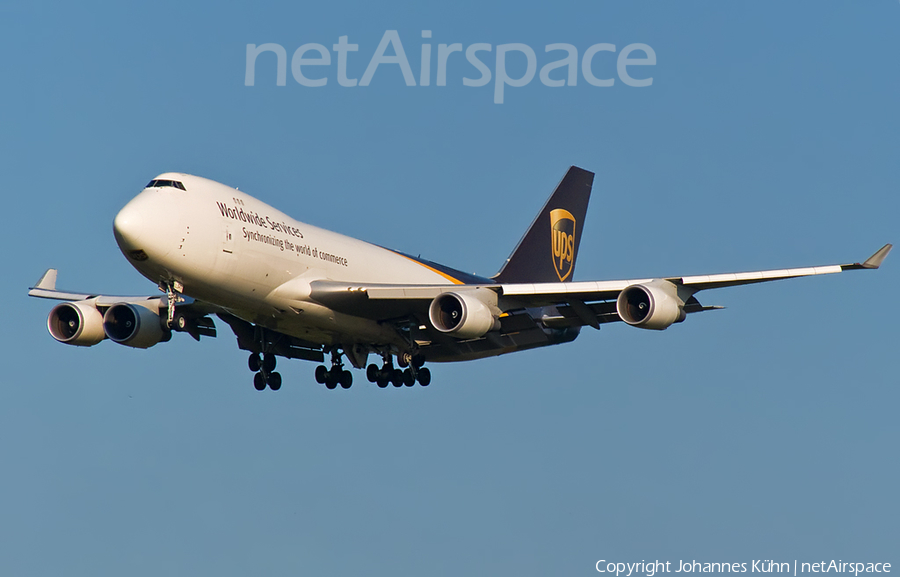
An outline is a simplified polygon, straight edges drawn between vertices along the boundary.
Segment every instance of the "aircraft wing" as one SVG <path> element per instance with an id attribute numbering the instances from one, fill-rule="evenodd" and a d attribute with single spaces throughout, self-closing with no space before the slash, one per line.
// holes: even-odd
<path id="1" fill-rule="evenodd" d="M 736 273 L 674 277 L 667 277 L 663 279 L 679 286 L 684 286 L 694 293 L 704 290 L 809 276 L 839 273 L 848 270 L 878 269 L 892 248 L 892 244 L 887 244 L 862 263 L 818 266 L 790 269 L 782 269 Z M 631 285 L 651 282 L 655 279 L 635 279 L 618 281 L 596 281 L 561 283 L 525 284 L 502 285 L 503 295 L 519 297 L 536 303 L 542 301 L 542 297 L 547 297 L 560 299 L 573 298 L 585 300 L 600 300 L 615 299 L 620 291 Z"/>
<path id="2" fill-rule="evenodd" d="M 111 306 L 124 303 L 144 306 L 148 308 L 164 309 L 167 305 L 167 295 L 125 296 L 107 295 L 75 292 L 58 290 L 56 286 L 58 271 L 51 268 L 46 271 L 35 285 L 29 289 L 28 295 L 33 297 L 72 302 L 81 301 L 88 301 L 102 313 Z M 175 310 L 195 321 L 184 331 L 190 333 L 198 341 L 200 335 L 216 337 L 215 324 L 204 316 L 212 313 L 227 312 L 220 307 L 179 294 Z"/>
<path id="3" fill-rule="evenodd" d="M 119 303 L 145 303 L 152 300 L 160 300 L 163 296 L 121 296 L 81 293 L 57 290 L 56 285 L 58 270 L 50 268 L 46 271 L 35 285 L 29 289 L 28 295 L 33 297 L 73 302 L 78 301 L 96 299 L 97 306 L 111 305 Z"/>
<path id="4" fill-rule="evenodd" d="M 504 310 L 553 306 L 559 307 L 559 314 L 546 319 L 547 325 L 570 326 L 574 324 L 589 325 L 598 328 L 599 323 L 619 321 L 614 302 L 622 291 L 630 286 L 665 281 L 677 287 L 680 295 L 685 295 L 685 312 L 689 313 L 720 308 L 703 306 L 692 296 L 698 291 L 808 276 L 840 273 L 849 270 L 877 269 L 891 250 L 892 244 L 887 244 L 861 263 L 708 275 L 600 281 L 537 283 L 506 283 L 471 285 L 408 285 L 347 283 L 321 280 L 310 283 L 310 298 L 330 307 L 382 320 L 410 315 L 423 316 L 431 300 L 445 292 L 489 290 L 496 294 Z"/>

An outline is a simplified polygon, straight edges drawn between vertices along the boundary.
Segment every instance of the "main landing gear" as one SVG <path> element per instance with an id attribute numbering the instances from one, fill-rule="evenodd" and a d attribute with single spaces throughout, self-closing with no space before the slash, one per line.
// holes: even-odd
<path id="1" fill-rule="evenodd" d="M 317 366 L 315 372 L 316 381 L 320 384 L 325 384 L 326 388 L 331 389 L 335 389 L 339 383 L 343 389 L 349 389 L 352 385 L 352 373 L 344 369 L 341 360 L 341 354 L 337 348 L 331 350 L 332 360 L 331 359 L 332 366 L 329 370 L 323 365 Z"/>
<path id="2" fill-rule="evenodd" d="M 422 386 L 428 386 L 431 382 L 431 371 L 424 366 L 425 360 L 423 355 L 398 354 L 397 363 L 400 368 L 396 368 L 393 363 L 393 356 L 387 352 L 382 354 L 383 364 L 380 368 L 375 364 L 368 365 L 366 375 L 369 382 L 375 383 L 381 388 L 386 388 L 390 384 L 398 388 L 405 386 L 412 387 L 417 382 Z M 248 365 L 251 371 L 255 373 L 253 381 L 256 390 L 261 391 L 267 387 L 274 391 L 281 389 L 282 379 L 280 373 L 276 372 L 276 356 L 272 353 L 261 354 L 254 352 L 248 357 Z M 336 347 L 331 349 L 331 368 L 321 365 L 316 367 L 315 380 L 333 391 L 339 385 L 344 389 L 352 388 L 353 374 L 344 368 L 342 360 L 343 353 Z"/>
<path id="3" fill-rule="evenodd" d="M 431 381 L 430 369 L 424 367 L 424 357 L 417 355 L 412 356 L 405 354 L 398 356 L 398 364 L 405 369 L 394 368 L 391 355 L 383 355 L 383 365 L 380 369 L 376 364 L 370 364 L 367 368 L 366 374 L 369 381 L 375 383 L 381 388 L 386 388 L 389 383 L 398 388 L 404 386 L 412 387 L 417 381 L 422 386 L 428 386 Z"/>
<path id="4" fill-rule="evenodd" d="M 389 352 L 382 353 L 383 364 L 380 368 L 375 364 L 369 364 L 366 370 L 367 381 L 377 384 L 381 388 L 385 388 L 390 384 L 398 388 L 404 386 L 413 387 L 417 381 L 421 386 L 428 386 L 432 380 L 430 370 L 424 367 L 425 359 L 421 354 L 411 355 L 407 353 L 398 356 L 398 363 L 401 368 L 395 368 L 393 364 L 393 357 Z M 335 347 L 331 352 L 332 358 L 331 362 L 332 366 L 328 370 L 323 364 L 317 367 L 315 373 L 316 381 L 330 389 L 335 389 L 339 383 L 343 389 L 349 389 L 352 384 L 352 374 L 344 368 L 341 358 L 342 353 Z"/>
<path id="5" fill-rule="evenodd" d="M 271 353 L 267 353 L 261 357 L 259 353 L 252 353 L 248 360 L 248 365 L 251 371 L 255 373 L 254 378 L 254 386 L 256 390 L 261 391 L 268 387 L 275 391 L 281 389 L 282 379 L 280 373 L 274 371 L 276 364 L 276 359 L 275 355 Z"/>

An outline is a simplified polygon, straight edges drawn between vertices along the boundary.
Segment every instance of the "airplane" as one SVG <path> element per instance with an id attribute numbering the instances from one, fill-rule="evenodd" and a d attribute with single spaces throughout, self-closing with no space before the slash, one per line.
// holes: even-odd
<path id="1" fill-rule="evenodd" d="M 893 247 L 888 243 L 861 263 L 739 273 L 602 281 L 572 281 L 594 176 L 592 172 L 571 166 L 497 274 L 488 279 L 300 222 L 242 191 L 205 178 L 177 172 L 157 176 L 115 216 L 113 227 L 116 243 L 131 265 L 159 288 L 163 295 L 126 297 L 56 290 L 57 269 L 49 269 L 29 291 L 29 296 L 65 301 L 51 309 L 46 325 L 53 338 L 68 345 L 93 346 L 106 339 L 141 350 L 170 340 L 174 332 L 184 332 L 196 339 L 217 336 L 213 314 L 233 330 L 239 349 L 251 352 L 248 361 L 256 390 L 280 390 L 283 377 L 275 370 L 277 357 L 317 362 L 315 380 L 330 389 L 351 387 L 354 378 L 343 362 L 366 371 L 367 380 L 382 388 L 431 384 L 431 371 L 424 364 L 471 360 L 573 341 L 584 327 L 620 321 L 637 328 L 660 331 L 685 320 L 688 314 L 723 308 L 702 305 L 694 295 L 703 290 L 864 269 L 877 269 Z M 367 364 L 370 354 L 380 356 L 382 364 Z"/>

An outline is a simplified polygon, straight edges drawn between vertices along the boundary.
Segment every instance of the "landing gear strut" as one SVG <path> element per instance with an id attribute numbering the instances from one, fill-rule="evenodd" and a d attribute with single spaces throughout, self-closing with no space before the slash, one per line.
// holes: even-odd
<path id="1" fill-rule="evenodd" d="M 344 389 L 349 389 L 352 385 L 352 373 L 344 368 L 341 360 L 342 352 L 336 347 L 331 349 L 332 360 L 331 361 L 332 366 L 329 370 L 323 365 L 317 366 L 315 372 L 316 381 L 320 384 L 325 384 L 326 388 L 334 390 L 338 384 Z"/>
<path id="2" fill-rule="evenodd" d="M 161 291 L 166 293 L 167 297 L 167 312 L 166 325 L 169 329 L 176 328 L 183 330 L 187 327 L 186 319 L 183 316 L 179 315 L 180 324 L 175 325 L 175 312 L 176 304 L 184 300 L 180 294 L 184 289 L 182 283 L 178 281 L 173 280 L 171 281 L 161 281 L 159 287 Z"/>

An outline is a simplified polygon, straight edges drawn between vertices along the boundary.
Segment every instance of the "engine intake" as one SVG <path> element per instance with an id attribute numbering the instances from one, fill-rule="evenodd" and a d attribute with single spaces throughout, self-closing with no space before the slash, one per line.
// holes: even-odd
<path id="1" fill-rule="evenodd" d="M 618 316 L 627 324 L 640 328 L 655 330 L 664 330 L 674 323 L 684 321 L 686 314 L 683 309 L 685 303 L 678 294 L 678 287 L 667 281 L 653 281 L 646 284 L 631 285 L 620 292 L 616 303 Z"/>
<path id="2" fill-rule="evenodd" d="M 148 348 L 171 337 L 170 332 L 163 330 L 159 313 L 144 307 L 128 303 L 120 303 L 112 306 L 108 309 L 103 317 L 103 329 L 106 335 L 114 342 L 136 348 Z"/>
<path id="3" fill-rule="evenodd" d="M 52 337 L 62 343 L 79 346 L 92 346 L 97 344 L 106 337 L 103 327 L 103 317 L 96 307 L 91 304 L 83 302 L 67 302 L 55 306 L 51 311 L 48 317 L 48 329 Z"/>
<path id="4" fill-rule="evenodd" d="M 479 338 L 495 327 L 497 320 L 486 304 L 474 296 L 464 293 L 453 293 L 449 292 L 441 294 L 434 298 L 429 308 L 429 316 L 432 326 L 441 332 L 449 334 L 461 339 Z"/>

